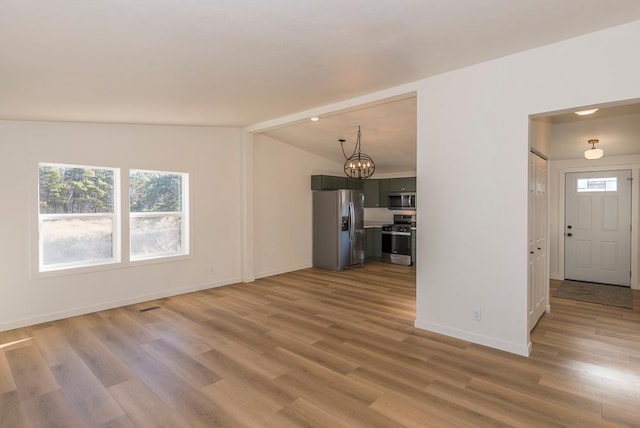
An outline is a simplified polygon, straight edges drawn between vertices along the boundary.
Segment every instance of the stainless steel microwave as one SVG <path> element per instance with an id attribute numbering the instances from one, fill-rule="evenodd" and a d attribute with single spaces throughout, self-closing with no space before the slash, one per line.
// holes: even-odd
<path id="1" fill-rule="evenodd" d="M 416 210 L 416 196 L 415 192 L 402 192 L 400 193 L 388 193 L 388 208 L 394 210 Z"/>

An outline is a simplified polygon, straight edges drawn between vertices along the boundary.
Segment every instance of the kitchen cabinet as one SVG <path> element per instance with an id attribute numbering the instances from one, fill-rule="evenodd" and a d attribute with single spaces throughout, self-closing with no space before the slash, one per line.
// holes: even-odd
<path id="1" fill-rule="evenodd" d="M 331 190 L 348 189 L 348 182 L 347 177 L 332 176 L 326 175 L 312 175 L 311 178 L 311 190 Z"/>
<path id="2" fill-rule="evenodd" d="M 337 190 L 341 189 L 358 190 L 364 190 L 364 185 L 363 180 L 352 179 L 345 176 L 316 175 L 315 175 L 311 175 L 311 190 Z"/>
<path id="3" fill-rule="evenodd" d="M 347 178 L 347 189 L 352 190 L 364 190 L 364 182 L 368 180 L 365 180 L 357 179 Z"/>
<path id="4" fill-rule="evenodd" d="M 380 207 L 380 197 L 379 184 L 381 180 L 369 179 L 364 181 L 364 195 L 365 199 L 364 204 L 365 208 L 373 208 Z"/>
<path id="5" fill-rule="evenodd" d="M 405 177 L 403 178 L 393 178 L 388 180 L 389 182 L 388 187 L 388 192 L 392 193 L 395 192 L 416 192 L 416 177 Z"/>
<path id="6" fill-rule="evenodd" d="M 388 208 L 389 179 L 378 179 L 378 191 L 379 207 Z"/>
<path id="7" fill-rule="evenodd" d="M 381 179 L 377 180 L 378 192 L 378 203 L 377 207 L 388 207 L 388 193 L 409 192 L 416 192 L 416 177 L 404 177 L 402 178 Z M 366 193 L 365 198 L 366 200 Z"/>
<path id="8" fill-rule="evenodd" d="M 380 260 L 382 257 L 382 240 L 381 229 L 382 228 L 378 227 L 365 228 L 365 238 L 366 242 L 365 249 L 365 261 Z"/>
<path id="9" fill-rule="evenodd" d="M 418 191 L 417 190 L 417 182 L 416 177 L 411 177 L 407 178 L 407 191 L 414 192 Z"/>
<path id="10" fill-rule="evenodd" d="M 412 265 L 414 265 L 415 267 L 416 261 L 416 230 L 412 228 L 411 237 L 411 253 L 412 251 L 411 257 Z"/>
<path id="11" fill-rule="evenodd" d="M 337 190 L 341 189 L 358 190 L 364 191 L 365 195 L 365 208 L 388 208 L 388 193 L 403 192 L 416 192 L 416 177 L 409 177 L 385 179 L 367 179 L 363 180 L 357 179 L 352 179 L 345 176 L 317 175 L 311 177 L 311 190 Z"/>

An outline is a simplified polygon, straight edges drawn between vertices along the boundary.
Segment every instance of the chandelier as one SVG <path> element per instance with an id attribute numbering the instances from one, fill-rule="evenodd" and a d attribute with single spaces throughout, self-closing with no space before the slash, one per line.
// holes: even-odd
<path id="1" fill-rule="evenodd" d="M 346 160 L 344 164 L 344 170 L 346 175 L 351 178 L 360 179 L 366 179 L 371 177 L 375 171 L 375 165 L 371 157 L 366 154 L 361 152 L 361 134 L 360 125 L 358 127 L 357 141 L 353 153 L 349 156 L 346 155 L 344 148 L 345 139 L 339 139 L 343 154 Z"/>

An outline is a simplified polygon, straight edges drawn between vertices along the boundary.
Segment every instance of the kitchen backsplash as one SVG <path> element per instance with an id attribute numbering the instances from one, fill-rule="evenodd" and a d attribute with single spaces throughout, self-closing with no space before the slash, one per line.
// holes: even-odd
<path id="1" fill-rule="evenodd" d="M 390 210 L 387 208 L 364 208 L 364 218 L 365 222 L 374 222 L 393 223 L 393 215 L 396 214 L 417 214 L 416 211 Z"/>

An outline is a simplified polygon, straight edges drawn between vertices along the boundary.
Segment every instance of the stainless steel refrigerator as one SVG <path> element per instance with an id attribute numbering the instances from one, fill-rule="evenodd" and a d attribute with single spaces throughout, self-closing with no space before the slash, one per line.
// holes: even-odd
<path id="1" fill-rule="evenodd" d="M 313 191 L 313 267 L 340 270 L 364 264 L 365 245 L 364 224 L 364 192 L 357 190 L 337 190 L 333 191 Z"/>

